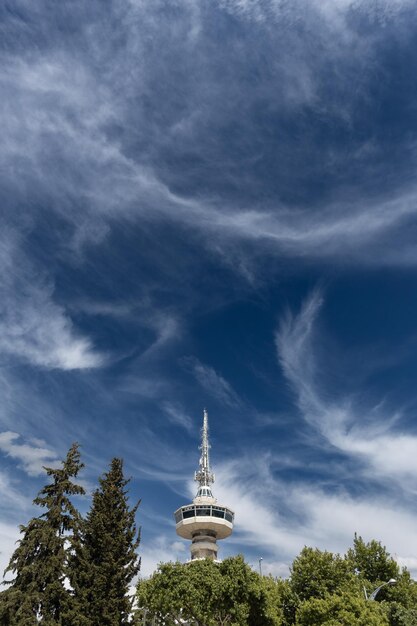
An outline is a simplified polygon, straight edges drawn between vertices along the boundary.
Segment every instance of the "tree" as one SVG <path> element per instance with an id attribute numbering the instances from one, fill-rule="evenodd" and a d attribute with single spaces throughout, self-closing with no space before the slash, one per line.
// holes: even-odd
<path id="1" fill-rule="evenodd" d="M 216 601 L 218 614 L 224 617 L 223 624 L 247 624 L 251 626 L 276 626 L 281 625 L 281 612 L 279 607 L 280 601 L 277 596 L 275 584 L 272 579 L 260 576 L 245 563 L 242 556 L 238 556 L 226 559 L 216 567 L 218 567 L 222 583 Z"/>
<path id="2" fill-rule="evenodd" d="M 348 562 L 338 554 L 320 550 L 316 548 L 304 547 L 300 554 L 294 561 L 291 569 L 290 584 L 293 591 L 302 602 L 312 597 L 322 598 L 337 591 L 348 588 L 354 584 L 354 574 L 352 573 Z"/>
<path id="3" fill-rule="evenodd" d="M 356 593 L 345 591 L 331 595 L 329 594 L 322 597 L 312 597 L 304 602 L 297 611 L 296 622 L 296 626 L 389 626 L 387 614 L 379 603 L 367 601 Z"/>
<path id="4" fill-rule="evenodd" d="M 197 613 L 200 617 L 199 605 L 205 601 L 201 594 L 206 590 L 204 586 L 198 590 L 198 594 L 191 597 L 193 585 L 187 574 L 186 567 L 181 562 L 160 564 L 157 570 L 150 579 L 139 581 L 137 588 L 137 600 L 139 607 L 144 608 L 154 617 L 159 618 L 165 616 L 165 623 L 170 626 L 180 621 L 183 615 L 190 617 Z M 211 570 L 207 569 L 207 580 L 211 579 Z"/>
<path id="5" fill-rule="evenodd" d="M 246 564 L 241 556 L 225 559 L 220 565 L 209 559 L 195 561 L 187 564 L 173 563 L 161 564 L 156 572 L 150 579 L 139 581 L 137 595 L 138 605 L 149 610 L 149 614 L 155 617 L 167 626 L 172 626 L 183 620 L 193 621 L 197 626 L 224 626 L 228 625 L 251 626 L 281 626 L 281 615 L 280 602 L 276 593 L 275 583 L 271 578 L 263 579 Z"/>
<path id="6" fill-rule="evenodd" d="M 412 579 L 409 571 L 405 567 L 398 576 L 397 574 L 396 584 L 388 587 L 384 591 L 384 598 L 390 602 L 395 602 L 407 609 L 416 609 L 417 605 L 417 583 Z"/>
<path id="7" fill-rule="evenodd" d="M 130 482 L 123 476 L 123 460 L 114 457 L 109 470 L 99 481 L 101 486 L 94 492 L 92 504 L 79 536 L 75 538 L 73 555 L 71 561 L 70 581 L 81 604 L 89 626 L 121 626 L 128 623 L 133 601 L 129 595 L 129 587 L 141 564 L 136 551 L 140 542 L 140 534 L 136 527 L 135 518 L 139 502 L 133 508 L 129 508 L 126 486 Z"/>
<path id="8" fill-rule="evenodd" d="M 345 556 L 317 549 L 305 547 L 292 563 L 290 579 L 286 580 L 260 576 L 245 564 L 242 557 L 229 558 L 219 565 L 210 560 L 194 561 L 187 564 L 174 563 L 162 564 L 149 580 L 140 581 L 137 594 L 138 604 L 147 611 L 148 622 L 168 626 L 183 623 L 191 623 L 197 626 L 417 626 L 417 585 L 405 568 L 401 571 L 384 547 L 376 540 L 365 544 L 362 539 L 355 536 L 354 545 Z M 374 601 L 365 598 L 364 585 L 371 593 L 379 584 L 396 577 L 396 585 L 385 585 Z"/>
<path id="9" fill-rule="evenodd" d="M 344 557 L 316 549 L 304 548 L 298 557 L 294 560 L 288 585 L 293 593 L 280 594 L 284 599 L 283 609 L 286 625 L 319 626 L 360 626 L 381 625 L 388 624 L 392 626 L 417 626 L 417 586 L 406 569 L 400 572 L 398 565 L 383 546 L 375 540 L 365 543 L 362 538 L 355 535 L 353 545 Z M 383 586 L 376 598 L 376 602 L 365 599 L 364 589 L 370 594 L 380 585 L 387 582 L 394 577 L 396 584 Z M 278 584 L 285 585 L 284 581 Z"/>
<path id="10" fill-rule="evenodd" d="M 293 589 L 289 579 L 282 579 L 278 578 L 275 582 L 279 599 L 280 612 L 282 612 L 282 618 L 283 626 L 291 626 L 295 623 L 297 610 L 301 603 L 300 599 Z"/>
<path id="11" fill-rule="evenodd" d="M 391 602 L 388 609 L 389 621 L 390 626 L 417 626 L 417 608 L 406 608 L 397 602 Z"/>
<path id="12" fill-rule="evenodd" d="M 352 568 L 358 572 L 363 579 L 375 584 L 385 582 L 393 578 L 397 579 L 400 573 L 398 565 L 381 543 L 375 540 L 365 543 L 362 538 L 355 533 L 353 544 L 353 548 L 349 549 L 346 555 L 348 561 L 350 561 Z"/>
<path id="13" fill-rule="evenodd" d="M 79 446 L 74 442 L 60 468 L 45 468 L 47 475 L 52 478 L 52 482 L 44 487 L 34 500 L 34 504 L 46 509 L 43 514 L 30 520 L 28 524 L 20 527 L 22 536 L 4 574 L 10 572 L 15 575 L 14 579 L 5 583 L 10 587 L 0 594 L 0 624 L 11 626 L 32 626 L 38 624 L 38 617 L 46 625 L 72 626 L 70 614 L 77 615 L 76 599 L 65 583 L 68 573 L 67 547 L 80 523 L 80 517 L 69 496 L 84 494 L 84 489 L 71 480 L 77 476 L 83 465 L 80 461 Z"/>
<path id="14" fill-rule="evenodd" d="M 285 615 L 285 598 L 282 587 L 279 582 L 270 576 L 263 577 L 256 575 L 256 579 L 252 585 L 252 592 L 250 596 L 250 609 L 248 622 L 250 626 L 263 626 L 267 625 L 274 626 L 286 626 Z"/>

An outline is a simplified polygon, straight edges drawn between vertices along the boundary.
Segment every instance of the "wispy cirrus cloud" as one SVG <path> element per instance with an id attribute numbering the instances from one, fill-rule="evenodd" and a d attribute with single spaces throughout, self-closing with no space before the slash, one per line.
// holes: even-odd
<path id="1" fill-rule="evenodd" d="M 0 279 L 1 300 L 0 305 L 0 354 L 25 361 L 37 366 L 67 370 L 99 367 L 104 363 L 104 357 L 95 351 L 91 341 L 76 331 L 63 306 L 54 302 L 53 287 L 50 279 L 44 273 L 33 268 L 10 231 L 6 230 L 0 242 L 0 256 L 1 260 Z"/>
<path id="2" fill-rule="evenodd" d="M 26 496 L 17 489 L 17 482 L 14 481 L 9 473 L 0 471 L 0 494 L 3 510 L 5 514 L 11 511 L 13 515 L 16 512 L 26 508 L 30 502 Z M 10 512 L 8 517 L 11 517 Z M 0 433 L 0 439 L 2 434 Z"/>
<path id="3" fill-rule="evenodd" d="M 194 424 L 192 419 L 178 403 L 177 403 L 167 401 L 162 404 L 164 410 L 168 417 L 173 423 L 183 427 L 191 433 L 194 429 L 195 424 Z"/>
<path id="4" fill-rule="evenodd" d="M 229 506 L 235 511 L 235 534 L 227 541 L 243 542 L 254 550 L 253 555 L 265 557 L 265 573 L 288 576 L 289 565 L 305 544 L 342 553 L 351 545 L 354 533 L 357 532 L 367 539 L 379 538 L 402 563 L 406 559 L 414 575 L 417 552 L 417 543 L 414 531 L 415 512 L 406 505 L 387 501 L 384 496 L 380 497 L 367 492 L 365 496 L 354 496 L 341 489 L 330 491 L 310 482 L 288 482 L 273 473 L 274 457 L 260 461 L 246 456 L 218 466 L 213 491 L 220 502 Z M 224 550 L 234 549 L 225 545 Z"/>
<path id="5" fill-rule="evenodd" d="M 276 335 L 276 342 L 279 360 L 284 373 L 295 394 L 297 403 L 303 417 L 312 426 L 335 448 L 347 454 L 359 458 L 364 464 L 364 472 L 372 470 L 374 478 L 395 479 L 402 482 L 403 486 L 414 490 L 413 483 L 417 474 L 417 438 L 398 423 L 401 416 L 400 412 L 386 413 L 382 404 L 370 409 L 357 406 L 354 398 L 347 396 L 339 397 L 331 393 L 326 382 L 326 363 L 318 362 L 317 351 L 316 320 L 323 302 L 321 290 L 315 290 L 304 302 L 298 314 L 288 313 L 282 320 Z"/>
<path id="6" fill-rule="evenodd" d="M 379 0 L 371 3 L 359 0 L 312 0 L 307 8 L 322 15 L 334 28 L 346 30 L 350 28 L 348 22 L 349 14 L 356 13 L 383 22 L 388 21 L 393 18 L 402 10 L 412 4 L 412 0 Z M 238 16 L 260 21 L 286 19 L 294 19 L 307 4 L 302 0 L 297 0 L 290 4 L 282 0 L 218 0 L 218 4 Z"/>
<path id="7" fill-rule="evenodd" d="M 345 185 L 320 203 L 320 211 L 311 210 L 309 197 L 288 203 L 281 197 L 287 178 L 297 188 L 296 171 L 308 172 L 311 178 L 329 177 L 345 158 L 344 148 L 332 145 L 326 158 L 319 143 L 307 142 L 292 165 L 292 178 L 286 175 L 268 202 L 259 202 L 257 185 L 271 185 L 271 178 L 256 181 L 250 176 L 239 176 L 240 184 L 254 184 L 241 196 L 229 192 L 220 198 L 216 191 L 216 181 L 235 189 L 237 173 L 232 165 L 245 146 L 235 146 L 232 160 L 220 129 L 236 124 L 235 110 L 241 111 L 249 153 L 237 166 L 247 168 L 268 157 L 267 141 L 249 113 L 262 101 L 279 108 L 291 93 L 291 106 L 308 107 L 313 119 L 318 112 L 332 119 L 344 106 L 349 108 L 342 126 L 353 127 L 352 112 L 359 110 L 355 98 L 336 100 L 333 106 L 323 86 L 330 58 L 338 64 L 333 76 L 337 86 L 346 69 L 353 72 L 355 62 L 365 71 L 362 55 L 376 62 L 379 38 L 387 36 L 386 30 L 374 32 L 374 39 L 358 52 L 359 35 L 344 38 L 341 52 L 340 32 L 333 32 L 337 17 L 344 16 L 344 28 L 356 33 L 352 13 L 390 16 L 395 21 L 408 2 L 372 3 L 347 1 L 318 3 L 244 2 L 229 0 L 211 6 L 221 20 L 229 10 L 237 16 L 253 16 L 263 30 L 262 59 L 267 60 L 254 89 L 242 89 L 242 85 L 251 84 L 234 38 L 217 53 L 216 36 L 208 29 L 204 6 L 180 2 L 181 22 L 173 30 L 154 4 L 130 3 L 123 24 L 127 45 L 114 51 L 106 35 L 111 29 L 111 19 L 120 16 L 121 4 L 113 1 L 108 19 L 97 29 L 93 13 L 85 9 L 87 23 L 92 23 L 88 44 L 99 57 L 115 57 L 128 66 L 124 78 L 112 68 L 99 76 L 91 56 L 77 55 L 70 39 L 64 41 L 56 55 L 53 40 L 33 57 L 8 52 L 2 67 L 4 138 L 0 152 L 4 164 L 18 173 L 7 182 L 21 202 L 30 204 L 34 189 L 39 197 L 48 196 L 50 209 L 72 226 L 69 248 L 100 241 L 108 234 L 114 221 L 152 221 L 184 225 L 193 230 L 196 241 L 204 241 L 205 255 L 218 251 L 220 261 L 230 257 L 230 240 L 242 247 L 241 254 L 257 258 L 260 254 L 321 261 L 349 261 L 369 265 L 415 265 L 417 261 L 410 225 L 416 219 L 417 191 L 398 175 L 389 195 L 367 193 L 365 181 L 357 180 L 355 188 Z M 372 154 L 378 159 L 381 148 L 375 135 L 349 147 L 349 159 L 376 175 Z M 290 146 L 284 136 L 274 146 L 275 176 L 284 176 Z M 142 27 L 165 39 L 166 52 L 160 60 L 141 36 Z M 313 24 L 312 38 L 322 40 L 321 54 L 311 54 L 311 44 L 305 42 L 296 26 L 300 21 Z M 157 76 L 163 76 L 178 98 L 178 105 L 162 100 Z M 143 101 L 144 92 L 157 101 L 161 111 L 158 124 Z M 265 26 L 272 14 L 283 37 L 280 45 Z M 231 69 L 222 77 L 214 70 L 227 51 Z M 191 152 L 196 163 L 184 179 L 184 168 L 179 164 Z M 187 74 L 177 70 L 174 79 L 165 75 L 168 64 L 187 67 Z M 259 42 L 248 35 L 247 48 L 259 55 Z M 119 95 L 126 92 L 139 105 L 131 108 Z M 354 92 L 370 98 L 365 80 Z M 203 172 L 215 177 L 211 185 L 205 180 L 204 192 L 200 181 Z M 216 95 L 224 90 L 228 107 L 220 107 Z M 169 170 L 161 156 L 174 153 Z M 202 80 L 199 64 L 211 60 Z M 137 128 L 130 137 L 116 128 Z M 142 78 L 136 83 L 127 78 L 137 72 Z M 270 125 L 285 123 L 274 114 Z M 36 217 L 43 211 L 38 207 L 30 212 Z M 59 19 L 66 19 L 63 7 L 58 12 Z M 142 152 L 140 145 L 152 146 L 152 150 Z M 309 161 L 303 163 L 304 148 Z M 302 85 L 294 85 L 304 75 Z"/>
<path id="8" fill-rule="evenodd" d="M 180 362 L 188 369 L 189 369 L 203 389 L 211 396 L 215 398 L 221 403 L 230 407 L 235 408 L 241 406 L 242 402 L 238 395 L 227 380 L 222 376 L 212 367 L 204 364 L 195 357 L 183 357 Z"/>
<path id="9" fill-rule="evenodd" d="M 380 199 L 372 205 L 363 206 L 360 201 L 354 200 L 336 205 L 323 207 L 319 214 L 302 210 L 289 210 L 285 207 L 277 207 L 272 211 L 252 210 L 235 213 L 213 213 L 213 223 L 232 235 L 269 244 L 269 252 L 294 257 L 309 257 L 318 259 L 343 259 L 348 255 L 351 260 L 372 265 L 387 264 L 415 264 L 417 260 L 414 256 L 411 241 L 404 240 L 405 249 L 398 251 L 388 249 L 386 258 L 376 253 L 382 242 L 391 241 L 392 230 L 401 229 L 417 216 L 417 191 L 411 190 L 393 199 Z M 375 254 L 373 260 L 370 252 L 373 248 Z"/>
<path id="10" fill-rule="evenodd" d="M 192 422 L 179 397 L 190 381 L 198 397 L 203 393 L 231 410 L 246 408 L 264 403 L 252 390 L 240 389 L 238 373 L 230 384 L 220 361 L 214 368 L 195 358 L 188 363 L 188 382 L 176 368 L 179 354 L 189 353 L 189 346 L 171 358 L 180 342 L 199 330 L 188 324 L 190 312 L 209 305 L 228 302 L 238 293 L 254 294 L 262 281 L 275 290 L 275 278 L 308 271 L 416 267 L 417 192 L 414 182 L 416 161 L 413 67 L 404 60 L 415 57 L 415 36 L 405 0 L 296 0 L 140 1 L 109 0 L 105 12 L 99 0 L 49 6 L 16 0 L 17 13 L 5 13 L 0 69 L 2 140 L 0 147 L 1 229 L 9 235 L 1 240 L 0 299 L 0 351 L 2 364 L 14 366 L 0 380 L 4 400 L 0 412 L 5 424 L 4 453 L 13 450 L 15 464 L 35 472 L 49 446 L 17 438 L 14 432 L 39 432 L 61 450 L 72 432 L 94 442 L 97 468 L 106 454 L 127 454 L 136 473 L 150 482 L 151 499 L 157 480 L 174 488 L 192 473 L 173 442 L 192 433 Z M 298 314 L 288 314 L 280 327 L 278 343 L 282 369 L 295 395 L 299 411 L 317 434 L 320 446 L 359 463 L 353 480 L 412 476 L 406 487 L 414 488 L 416 442 L 381 405 L 369 413 L 349 395 L 335 395 L 327 383 L 326 366 L 314 340 L 323 297 L 316 291 Z M 374 511 L 378 509 L 409 538 L 409 511 L 399 497 L 396 517 L 389 505 L 376 497 L 366 502 L 338 490 L 333 481 L 333 493 L 307 483 L 289 487 L 261 467 L 240 487 L 238 467 L 225 468 L 227 492 L 218 481 L 219 495 L 236 508 L 246 546 L 277 546 L 274 556 L 292 556 L 306 541 L 327 547 L 325 533 L 336 548 L 351 540 L 355 518 L 368 515 L 375 528 L 368 531 L 403 553 Z M 272 461 L 274 472 L 303 473 L 304 456 Z M 180 552 L 168 541 L 156 541 L 147 553 L 152 562 Z M 290 524 L 276 500 L 300 503 Z M 266 426 L 274 437 L 275 412 L 268 404 Z M 235 448 L 244 448 L 244 434 L 238 432 Z M 338 524 L 328 527 L 334 509 Z M 89 302 L 77 309 L 73 302 Z"/>

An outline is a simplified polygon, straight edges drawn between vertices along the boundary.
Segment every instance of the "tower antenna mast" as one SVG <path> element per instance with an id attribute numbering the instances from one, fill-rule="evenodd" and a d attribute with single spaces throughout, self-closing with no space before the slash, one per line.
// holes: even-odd
<path id="1" fill-rule="evenodd" d="M 202 434 L 202 442 L 199 448 L 201 450 L 201 454 L 199 462 L 199 469 L 195 473 L 195 481 L 198 482 L 201 487 L 207 487 L 214 482 L 215 478 L 214 474 L 210 470 L 209 451 L 211 446 L 210 446 L 208 434 L 208 414 L 206 409 L 204 408 Z"/>

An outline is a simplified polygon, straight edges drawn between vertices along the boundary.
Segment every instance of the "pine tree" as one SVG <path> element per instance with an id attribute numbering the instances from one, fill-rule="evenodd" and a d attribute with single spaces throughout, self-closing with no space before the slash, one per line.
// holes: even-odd
<path id="1" fill-rule="evenodd" d="M 75 599 L 65 582 L 68 573 L 67 568 L 68 543 L 80 522 L 80 515 L 71 502 L 70 496 L 84 493 L 84 489 L 72 481 L 78 474 L 83 465 L 80 461 L 78 444 L 73 443 L 60 469 L 45 468 L 47 475 L 52 478 L 51 482 L 43 488 L 35 499 L 34 504 L 47 510 L 43 514 L 30 520 L 26 526 L 20 526 L 22 536 L 5 572 L 12 572 L 16 578 L 6 583 L 10 586 L 0 594 L 0 624 L 10 626 L 32 626 L 37 624 L 39 619 L 47 626 L 66 626 L 72 624 L 68 617 L 75 608 Z"/>
<path id="2" fill-rule="evenodd" d="M 79 537 L 72 563 L 72 572 L 71 583 L 82 604 L 84 613 L 87 617 L 90 626 L 122 626 L 128 623 L 132 608 L 132 598 L 128 595 L 130 583 L 139 570 L 140 564 L 136 551 L 141 540 L 136 526 L 135 517 L 139 502 L 131 510 L 129 507 L 126 487 L 129 481 L 124 478 L 122 459 L 114 458 L 111 463 L 109 471 L 100 479 L 100 487 L 95 491 L 91 508 L 84 523 L 82 535 Z"/>

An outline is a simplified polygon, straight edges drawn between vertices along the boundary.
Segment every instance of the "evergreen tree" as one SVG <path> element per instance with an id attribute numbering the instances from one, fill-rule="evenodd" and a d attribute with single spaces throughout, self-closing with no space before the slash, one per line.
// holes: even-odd
<path id="1" fill-rule="evenodd" d="M 135 517 L 139 502 L 131 510 L 129 507 L 126 488 L 129 481 L 124 478 L 122 459 L 114 458 L 111 463 L 109 471 L 100 479 L 100 488 L 95 491 L 91 508 L 84 523 L 82 533 L 76 540 L 71 565 L 70 581 L 83 607 L 83 612 L 90 626 L 122 626 L 128 623 L 132 608 L 132 598 L 128 595 L 130 583 L 139 570 L 140 564 L 136 551 L 139 545 L 140 537 L 135 522 Z"/>
<path id="2" fill-rule="evenodd" d="M 15 575 L 14 579 L 6 583 L 10 587 L 0 594 L 0 623 L 4 626 L 32 626 L 37 624 L 39 619 L 47 626 L 66 626 L 72 624 L 69 617 L 71 613 L 76 614 L 75 598 L 65 583 L 68 572 L 67 565 L 68 545 L 80 522 L 79 514 L 71 502 L 70 496 L 84 493 L 84 489 L 72 481 L 78 474 L 83 465 L 80 461 L 78 444 L 74 443 L 71 447 L 61 468 L 45 468 L 47 475 L 52 478 L 51 482 L 43 488 L 35 499 L 34 504 L 46 509 L 43 514 L 30 520 L 28 524 L 19 528 L 23 536 L 19 541 L 4 574 L 10 572 Z"/>

